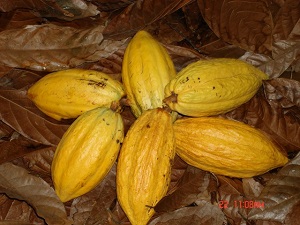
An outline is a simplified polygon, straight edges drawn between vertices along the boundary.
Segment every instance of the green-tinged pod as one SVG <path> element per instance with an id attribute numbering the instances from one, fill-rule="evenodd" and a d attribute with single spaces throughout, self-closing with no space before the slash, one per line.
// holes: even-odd
<path id="1" fill-rule="evenodd" d="M 263 80 L 268 79 L 267 75 L 258 69 L 251 65 L 238 59 L 218 58 L 219 59 L 201 60 L 190 64 L 179 72 L 175 78 L 171 80 L 169 84 L 165 88 L 165 94 L 167 97 L 163 100 L 171 109 L 183 115 L 195 117 L 216 115 L 230 111 L 245 103 L 255 95 L 262 84 Z"/>

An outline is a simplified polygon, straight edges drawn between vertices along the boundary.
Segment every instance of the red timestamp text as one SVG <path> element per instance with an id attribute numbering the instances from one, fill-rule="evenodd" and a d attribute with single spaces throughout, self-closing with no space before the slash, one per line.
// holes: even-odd
<path id="1" fill-rule="evenodd" d="M 230 204 L 228 201 L 224 200 L 220 200 L 218 206 L 219 204 L 219 208 L 224 209 L 231 207 L 238 208 L 246 208 L 244 209 L 251 208 L 264 208 L 265 206 L 264 202 L 262 201 L 244 200 L 236 200 L 234 201 Z"/>

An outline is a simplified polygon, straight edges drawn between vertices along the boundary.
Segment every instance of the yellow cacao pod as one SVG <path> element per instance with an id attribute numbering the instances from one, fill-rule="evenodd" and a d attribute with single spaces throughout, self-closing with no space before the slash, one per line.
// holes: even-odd
<path id="1" fill-rule="evenodd" d="M 221 175 L 242 178 L 252 177 L 266 172 L 275 168 L 283 166 L 288 162 L 288 158 L 284 155 L 278 146 L 269 139 L 269 137 L 257 129 L 241 122 L 227 119 L 211 117 L 201 117 L 197 118 L 189 118 L 179 119 L 174 122 L 174 129 L 176 144 L 176 152 L 184 161 L 193 166 L 208 171 Z"/>
<path id="2" fill-rule="evenodd" d="M 71 125 L 63 136 L 56 149 L 51 168 L 52 178 L 55 190 L 62 202 L 65 202 L 82 195 L 92 190 L 96 185 L 100 183 L 109 171 L 115 162 L 119 152 L 124 136 L 123 122 L 120 114 L 106 107 L 100 107 L 86 112 L 79 116 Z"/>
<path id="3" fill-rule="evenodd" d="M 150 109 L 142 113 L 133 124 L 126 135 L 118 157 L 117 170 L 117 196 L 122 208 L 133 225 L 146 225 L 155 212 L 153 208 L 161 198 L 165 196 L 170 182 L 171 170 L 172 162 L 175 155 L 175 142 L 172 124 L 172 117 L 169 113 L 162 109 Z"/>
<path id="4" fill-rule="evenodd" d="M 147 32 L 142 30 L 136 33 L 127 46 L 123 60 L 122 67 L 122 81 L 124 85 L 127 96 L 128 103 L 131 108 L 133 113 L 136 117 L 140 116 L 143 111 L 155 108 L 162 107 L 164 96 L 164 89 L 171 79 L 176 76 L 176 71 L 172 61 L 169 55 L 163 46 Z"/>
<path id="5" fill-rule="evenodd" d="M 253 66 L 247 63 L 237 59 L 221 58 L 206 60 L 200 60 L 190 64 L 179 72 L 177 76 L 171 80 L 165 89 L 166 98 L 163 101 L 173 110 L 184 115 L 194 117 L 215 115 L 227 112 L 236 108 L 251 99 L 256 93 L 262 84 L 262 80 L 267 79 L 267 75 Z"/>
<path id="6" fill-rule="evenodd" d="M 43 113 L 57 120 L 75 118 L 82 114 L 84 112 L 99 107 L 110 107 L 112 102 L 118 102 L 125 94 L 123 86 L 119 81 L 115 80 L 108 75 L 99 71 L 79 69 L 69 69 L 48 74 L 42 78 L 29 88 L 28 92 L 28 96 Z"/>

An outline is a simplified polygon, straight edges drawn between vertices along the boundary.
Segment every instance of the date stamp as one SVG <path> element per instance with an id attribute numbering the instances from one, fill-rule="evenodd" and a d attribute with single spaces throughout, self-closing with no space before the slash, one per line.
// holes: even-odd
<path id="1" fill-rule="evenodd" d="M 246 209 L 257 208 L 264 208 L 265 206 L 264 202 L 262 201 L 244 200 L 235 200 L 231 203 L 226 200 L 220 200 L 218 206 L 219 204 L 219 208 L 224 209 L 231 207 L 236 208 L 242 208 Z"/>

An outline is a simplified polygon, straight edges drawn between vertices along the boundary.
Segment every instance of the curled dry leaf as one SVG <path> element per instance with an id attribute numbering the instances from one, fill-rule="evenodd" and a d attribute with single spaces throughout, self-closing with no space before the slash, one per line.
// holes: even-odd
<path id="1" fill-rule="evenodd" d="M 264 72 L 269 75 L 270 78 L 276 78 L 281 76 L 290 66 L 294 64 L 296 60 L 300 57 L 300 41 L 290 41 L 282 40 L 273 44 L 272 53 L 272 57 L 262 54 L 250 52 L 247 52 L 239 58 L 255 66 Z"/>
<path id="2" fill-rule="evenodd" d="M 33 207 L 38 215 L 44 219 L 48 225 L 66 225 L 71 224 L 71 221 L 67 219 L 67 215 L 63 203 L 59 199 L 52 188 L 42 179 L 33 175 L 29 174 L 27 170 L 9 163 L 5 163 L 0 165 L 0 192 L 7 194 L 11 198 L 13 198 L 25 201 Z"/>
<path id="3" fill-rule="evenodd" d="M 291 212 L 292 208 L 300 202 L 300 152 L 298 155 L 279 171 L 277 175 L 273 179 L 269 180 L 258 198 L 264 202 L 264 207 L 257 208 L 253 208 L 248 215 L 248 219 L 255 220 L 259 219 L 263 220 L 267 220 L 276 221 L 283 223 L 285 220 L 287 215 Z"/>
<path id="4" fill-rule="evenodd" d="M 99 25 L 97 26 L 84 29 L 77 29 L 72 27 L 53 25 L 55 24 L 45 24 L 43 25 L 30 25 L 23 28 L 7 30 L 0 32 L 0 56 L 1 64 L 6 66 L 31 69 L 41 71 L 55 71 L 74 67 L 89 61 L 96 61 L 102 58 L 106 58 L 121 48 L 125 48 L 126 39 L 121 41 L 112 41 L 104 40 L 102 35 L 103 27 Z"/>
<path id="5" fill-rule="evenodd" d="M 295 80 L 280 78 L 276 79 L 272 79 L 267 81 L 263 84 L 264 86 L 264 92 L 267 99 L 272 102 L 271 104 L 277 108 L 281 108 L 286 109 L 296 107 L 300 109 L 300 82 Z M 295 135 L 299 137 L 299 135 L 295 134 Z"/>
<path id="6" fill-rule="evenodd" d="M 49 1 L 43 0 L 26 0 L 22 1 L 14 0 L 9 1 L 0 1 L 0 11 L 5 12 L 13 11 L 13 10 L 21 8 L 26 9 L 33 9 L 38 14 L 42 17 L 52 17 L 61 19 L 66 20 L 72 20 L 92 16 L 99 14 L 96 6 L 91 3 L 87 2 L 83 0 L 75 0 L 77 1 L 69 0 L 62 1 L 56 0 Z"/>

